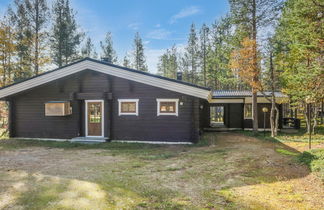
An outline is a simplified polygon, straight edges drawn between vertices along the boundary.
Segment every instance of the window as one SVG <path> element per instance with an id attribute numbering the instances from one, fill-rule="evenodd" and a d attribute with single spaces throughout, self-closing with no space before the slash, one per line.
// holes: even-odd
<path id="1" fill-rule="evenodd" d="M 252 112 L 252 104 L 244 104 L 244 119 L 252 119 L 252 115 L 253 117 Z"/>
<path id="2" fill-rule="evenodd" d="M 101 123 L 101 118 L 102 114 L 100 113 L 102 113 L 101 108 L 102 107 L 101 102 L 88 102 L 88 111 L 89 123 Z"/>
<path id="3" fill-rule="evenodd" d="M 178 116 L 178 107 L 179 99 L 157 99 L 157 116 L 164 115 L 173 115 Z"/>
<path id="4" fill-rule="evenodd" d="M 72 109 L 70 105 L 70 102 L 66 101 L 53 101 L 45 103 L 45 116 L 64 116 L 71 115 L 72 113 Z"/>
<path id="5" fill-rule="evenodd" d="M 119 115 L 134 115 L 138 116 L 138 103 L 139 99 L 120 99 L 118 100 L 119 104 Z"/>

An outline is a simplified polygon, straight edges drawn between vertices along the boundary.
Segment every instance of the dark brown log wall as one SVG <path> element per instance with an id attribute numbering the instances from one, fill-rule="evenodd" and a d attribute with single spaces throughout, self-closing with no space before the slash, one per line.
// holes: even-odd
<path id="1" fill-rule="evenodd" d="M 13 132 L 15 137 L 46 138 L 71 138 L 85 135 L 84 110 L 84 101 L 75 99 L 71 101 L 73 112 L 71 116 L 57 117 L 46 117 L 44 114 L 44 104 L 48 101 L 58 101 L 71 99 L 71 93 L 87 93 L 112 92 L 112 100 L 105 99 L 105 136 L 118 140 L 135 140 L 158 141 L 195 141 L 198 137 L 198 133 L 200 125 L 200 114 L 199 110 L 200 100 L 193 97 L 151 86 L 87 70 L 63 79 L 33 89 L 22 93 L 11 98 L 14 103 L 15 117 L 12 119 L 15 131 Z M 157 98 L 177 98 L 184 104 L 179 106 L 179 116 L 157 116 Z M 139 116 L 118 116 L 118 99 L 139 99 Z M 103 99 L 101 98 L 91 98 L 91 94 L 87 94 L 88 99 Z"/>
<path id="2" fill-rule="evenodd" d="M 252 128 L 252 119 L 244 119 L 244 104 L 242 103 L 229 103 L 225 104 L 210 104 L 210 106 L 224 106 L 224 123 L 226 127 L 231 128 Z M 266 128 L 270 128 L 270 116 L 271 104 L 267 103 L 258 103 L 258 124 L 259 128 L 263 128 L 264 126 L 264 114 L 262 111 L 262 107 L 267 107 L 269 111 L 266 114 Z M 282 126 L 282 106 L 278 104 L 279 112 L 279 128 L 283 127 Z"/>

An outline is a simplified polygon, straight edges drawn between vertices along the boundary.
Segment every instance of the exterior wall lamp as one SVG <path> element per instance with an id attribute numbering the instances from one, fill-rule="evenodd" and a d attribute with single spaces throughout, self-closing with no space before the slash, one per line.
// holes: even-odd
<path id="1" fill-rule="evenodd" d="M 264 135 L 265 137 L 265 133 L 266 121 L 266 113 L 269 111 L 267 107 L 263 107 L 262 109 L 263 115 L 264 113 L 263 119 L 264 117 L 264 123 L 263 121 L 264 127 Z"/>

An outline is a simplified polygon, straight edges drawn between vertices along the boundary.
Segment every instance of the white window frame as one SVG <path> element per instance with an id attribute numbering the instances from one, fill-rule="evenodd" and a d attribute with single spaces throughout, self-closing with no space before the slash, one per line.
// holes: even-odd
<path id="1" fill-rule="evenodd" d="M 138 105 L 139 103 L 139 99 L 118 99 L 118 110 L 119 116 L 124 115 L 133 115 L 138 116 L 139 114 L 139 109 Z M 122 113 L 121 110 L 121 103 L 123 102 L 135 102 L 136 104 L 136 112 L 134 113 Z"/>
<path id="2" fill-rule="evenodd" d="M 85 135 L 87 137 L 104 137 L 104 131 L 105 129 L 104 124 L 104 120 L 105 112 L 104 107 L 105 105 L 104 100 L 85 100 L 85 124 L 86 122 L 85 127 L 86 132 Z M 102 118 L 102 123 L 101 136 L 92 136 L 88 135 L 88 102 L 101 102 L 102 104 L 102 114 L 101 112 L 102 116 L 101 116 Z"/>
<path id="3" fill-rule="evenodd" d="M 179 99 L 162 99 L 158 98 L 157 100 L 156 98 L 157 104 L 157 116 L 169 115 L 170 116 L 178 116 L 179 104 Z M 175 109 L 176 107 L 175 113 L 161 113 L 160 110 L 160 102 L 176 102 L 176 106 Z"/>
<path id="4" fill-rule="evenodd" d="M 253 119 L 253 113 L 253 108 L 251 103 L 245 103 L 244 105 L 243 116 L 244 114 L 244 119 Z M 251 114 L 252 116 L 250 117 L 246 117 L 246 113 L 245 115 L 246 110 L 245 106 L 248 106 L 246 105 L 251 105 Z"/>

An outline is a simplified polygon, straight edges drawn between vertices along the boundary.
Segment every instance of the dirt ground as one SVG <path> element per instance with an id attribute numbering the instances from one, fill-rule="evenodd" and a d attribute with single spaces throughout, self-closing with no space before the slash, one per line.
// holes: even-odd
<path id="1" fill-rule="evenodd" d="M 70 143 L 58 143 L 17 140 L 0 140 L 0 209 L 153 209 L 263 209 L 324 209 L 324 189 L 323 182 L 304 165 L 300 164 L 294 156 L 277 153 L 278 149 L 286 150 L 298 155 L 299 151 L 285 144 L 265 141 L 235 133 L 208 133 L 205 137 L 209 143 L 205 145 L 187 146 L 166 146 L 131 144 L 106 143 L 102 145 L 76 145 L 72 147 Z"/>

